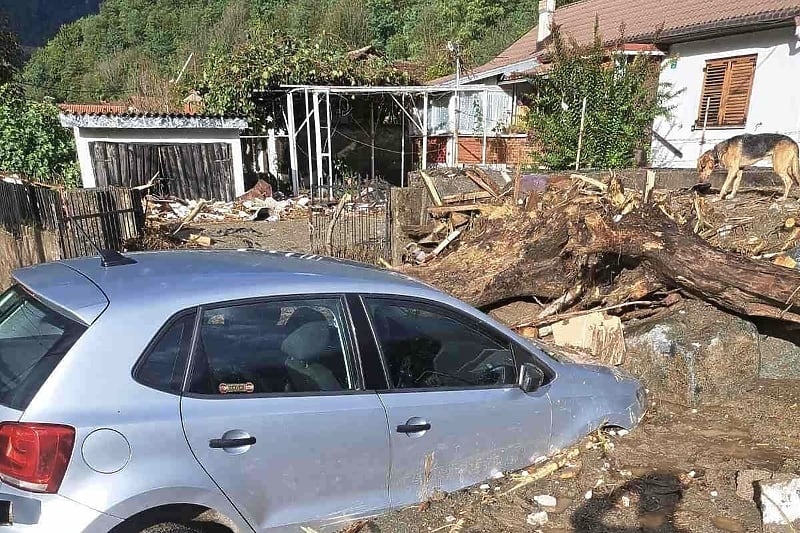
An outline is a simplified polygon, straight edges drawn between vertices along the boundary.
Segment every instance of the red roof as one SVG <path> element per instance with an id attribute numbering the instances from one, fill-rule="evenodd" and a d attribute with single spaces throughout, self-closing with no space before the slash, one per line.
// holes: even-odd
<path id="1" fill-rule="evenodd" d="M 752 25 L 789 22 L 800 13 L 800 1 L 796 0 L 635 0 L 583 0 L 555 10 L 554 19 L 563 34 L 580 42 L 588 42 L 592 39 L 596 17 L 599 22 L 600 33 L 606 39 L 612 40 L 618 38 L 622 27 L 626 42 L 652 42 L 657 39 L 667 42 L 708 36 L 720 31 L 747 27 L 752 32 Z M 487 63 L 466 73 L 469 77 L 504 68 L 534 57 L 537 51 L 538 31 L 536 26 L 496 57 Z M 434 80 L 429 84 L 438 84 L 452 80 L 452 75 Z"/>
<path id="2" fill-rule="evenodd" d="M 98 104 L 65 104 L 59 104 L 59 108 L 66 113 L 79 114 L 126 114 L 130 109 L 124 105 Z"/>

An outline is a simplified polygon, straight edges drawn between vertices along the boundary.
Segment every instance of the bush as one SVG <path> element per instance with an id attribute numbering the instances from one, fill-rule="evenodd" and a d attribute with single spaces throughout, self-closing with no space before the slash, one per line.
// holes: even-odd
<path id="1" fill-rule="evenodd" d="M 608 50 L 595 27 L 595 37 L 592 45 L 582 46 L 574 42 L 566 42 L 558 31 L 554 32 L 551 53 L 551 69 L 544 75 L 538 76 L 533 80 L 534 88 L 528 98 L 530 105 L 528 124 L 538 148 L 533 158 L 538 164 L 554 170 L 574 168 L 577 153 L 583 98 L 587 98 L 585 125 L 581 155 L 581 166 L 591 168 L 624 168 L 633 166 L 635 150 L 649 151 L 650 129 L 655 118 L 670 115 L 669 101 L 676 95 L 669 84 L 659 84 L 660 65 L 650 55 L 629 56 Z"/>
<path id="2" fill-rule="evenodd" d="M 21 174 L 26 178 L 53 184 L 71 186 L 77 185 L 79 177 L 72 131 L 61 126 L 58 116 L 60 110 L 52 103 L 31 101 L 26 99 L 22 90 L 18 85 L 6 84 L 0 87 L 0 169 Z"/>

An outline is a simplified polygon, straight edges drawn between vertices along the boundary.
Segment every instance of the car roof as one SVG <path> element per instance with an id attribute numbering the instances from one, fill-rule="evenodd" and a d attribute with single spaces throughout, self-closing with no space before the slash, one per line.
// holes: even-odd
<path id="1" fill-rule="evenodd" d="M 301 294 L 325 294 L 350 292 L 379 293 L 435 297 L 442 294 L 426 285 L 399 273 L 365 264 L 313 255 L 287 252 L 244 250 L 181 250 L 131 253 L 125 256 L 135 260 L 134 264 L 109 267 L 102 267 L 100 258 L 92 257 L 59 261 L 63 265 L 87 278 L 105 294 L 111 307 L 148 304 L 164 306 L 178 309 L 210 303 L 276 295 Z M 29 278 L 24 269 L 17 273 L 17 279 Z M 70 302 L 57 302 L 62 308 L 70 309 Z M 35 284 L 26 283 L 32 291 L 37 291 Z M 42 264 L 29 269 L 46 268 Z"/>

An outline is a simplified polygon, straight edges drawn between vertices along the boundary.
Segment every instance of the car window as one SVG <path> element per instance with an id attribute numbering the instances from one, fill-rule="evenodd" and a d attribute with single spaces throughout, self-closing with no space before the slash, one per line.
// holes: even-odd
<path id="1" fill-rule="evenodd" d="M 389 372 L 389 380 L 393 387 L 401 389 L 418 388 L 456 387 L 460 388 L 498 386 L 515 384 L 517 380 L 517 371 L 510 344 L 496 340 L 468 324 L 469 319 L 461 320 L 454 318 L 451 314 L 423 304 L 368 297 L 366 301 L 370 319 Z"/>
<path id="2" fill-rule="evenodd" d="M 343 306 L 339 299 L 308 299 L 267 302 L 204 310 L 195 352 L 190 391 L 204 394 L 246 394 L 324 392 L 342 391 L 354 388 L 348 368 L 348 348 Z"/>
<path id="3" fill-rule="evenodd" d="M 186 363 L 190 349 L 196 314 L 192 312 L 176 320 L 160 335 L 137 369 L 135 378 L 141 383 L 159 390 L 174 392 L 181 392 Z"/>
<path id="4" fill-rule="evenodd" d="M 0 404 L 16 409 L 24 409 L 41 387 L 64 356 L 84 332 L 86 327 L 45 306 L 20 288 L 14 287 L 0 295 Z"/>

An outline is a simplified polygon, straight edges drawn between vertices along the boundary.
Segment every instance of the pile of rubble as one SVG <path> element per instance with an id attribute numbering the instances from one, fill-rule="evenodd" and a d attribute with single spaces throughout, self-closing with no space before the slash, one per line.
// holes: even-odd
<path id="1" fill-rule="evenodd" d="M 659 191 L 652 171 L 642 189 L 625 186 L 620 178 L 610 173 L 601 179 L 579 174 L 556 178 L 545 176 L 510 176 L 473 169 L 420 171 L 413 185 L 426 191 L 425 224 L 404 227 L 409 243 L 403 270 L 493 314 L 527 336 L 592 355 L 608 365 L 633 364 L 638 345 L 641 365 L 658 363 L 650 352 L 673 354 L 679 344 L 686 350 L 680 385 L 692 390 L 681 399 L 690 403 L 703 400 L 698 383 L 704 382 L 706 392 L 717 390 L 710 384 L 743 361 L 715 357 L 715 347 L 694 340 L 682 344 L 665 331 L 642 328 L 636 330 L 645 340 L 625 339 L 625 328 L 640 323 L 656 324 L 686 307 L 685 300 L 701 300 L 702 305 L 688 308 L 699 315 L 690 317 L 697 327 L 709 316 L 718 323 L 745 318 L 754 344 L 765 324 L 782 323 L 794 328 L 800 323 L 800 274 L 795 267 L 800 256 L 800 205 L 795 201 L 778 203 L 779 190 L 746 190 L 733 200 L 718 200 L 701 187 Z M 788 359 L 800 378 L 800 348 Z M 675 389 L 675 376 L 662 375 L 665 389 Z M 754 360 L 755 375 L 749 374 L 734 384 L 758 377 L 758 361 Z M 734 389 L 731 383 L 719 390 Z M 741 378 L 742 372 L 729 373 Z"/>

